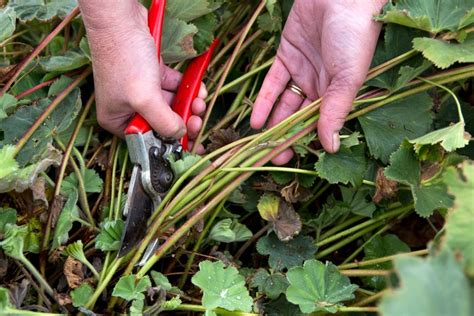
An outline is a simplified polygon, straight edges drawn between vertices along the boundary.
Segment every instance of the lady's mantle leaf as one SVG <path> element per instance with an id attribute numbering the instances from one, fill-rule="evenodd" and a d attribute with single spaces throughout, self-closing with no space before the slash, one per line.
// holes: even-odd
<path id="1" fill-rule="evenodd" d="M 4 40 L 13 34 L 15 30 L 16 26 L 16 15 L 15 11 L 10 8 L 0 9 L 0 42 Z"/>
<path id="2" fill-rule="evenodd" d="M 263 255 L 269 255 L 269 264 L 271 268 L 280 271 L 285 268 L 289 268 L 301 265 L 303 261 L 312 258 L 316 251 L 316 247 L 314 246 L 313 241 L 310 237 L 299 235 L 293 239 L 287 242 L 284 242 L 278 239 L 276 235 L 272 233 L 259 239 L 256 246 L 258 252 Z"/>
<path id="3" fill-rule="evenodd" d="M 412 147 L 408 142 L 404 142 L 400 147 L 390 158 L 390 165 L 385 170 L 385 176 L 389 179 L 394 180 L 400 183 L 410 186 L 415 204 L 415 209 L 418 214 L 423 217 L 430 216 L 435 209 L 446 208 L 452 205 L 452 198 L 448 195 L 446 186 L 442 183 L 437 182 L 431 183 L 425 185 L 421 183 L 421 168 Z"/>
<path id="4" fill-rule="evenodd" d="M 455 251 L 460 251 L 468 274 L 474 277 L 474 235 L 473 231 L 474 223 L 474 200 L 473 196 L 474 188 L 474 163 L 465 162 L 461 166 L 461 175 L 454 167 L 450 167 L 445 174 L 444 182 L 448 185 L 449 192 L 454 195 L 455 199 L 453 208 L 448 215 L 446 227 L 446 244 Z"/>
<path id="5" fill-rule="evenodd" d="M 77 69 L 89 63 L 89 59 L 81 50 L 77 49 L 67 51 L 63 56 L 50 56 L 45 59 L 41 60 L 40 64 L 46 72 L 65 72 Z"/>
<path id="6" fill-rule="evenodd" d="M 119 219 L 120 220 L 106 220 L 100 224 L 100 233 L 97 235 L 95 245 L 96 248 L 102 251 L 115 251 L 119 249 L 122 234 L 125 224 L 123 220 Z"/>
<path id="7" fill-rule="evenodd" d="M 409 257 L 401 257 L 395 261 L 395 268 L 399 275 L 401 285 L 399 289 L 389 292 L 383 297 L 379 307 L 382 316 L 417 315 L 423 316 L 446 315 L 467 316 L 472 314 L 470 303 L 470 291 L 468 279 L 465 276 L 460 265 L 456 261 L 454 256 L 449 250 L 445 250 L 436 257 L 425 259 Z"/>
<path id="8" fill-rule="evenodd" d="M 245 241 L 251 238 L 253 234 L 246 226 L 242 224 L 235 220 L 229 219 L 224 219 L 215 224 L 215 225 L 211 230 L 209 237 L 211 239 L 220 242 L 228 243 Z"/>
<path id="9" fill-rule="evenodd" d="M 442 40 L 423 37 L 424 38 L 415 38 L 413 41 L 413 47 L 418 51 L 422 52 L 423 56 L 431 61 L 438 67 L 444 69 L 450 66 L 456 62 L 465 63 L 474 62 L 474 37 L 472 36 L 461 43 L 450 43 Z"/>
<path id="10" fill-rule="evenodd" d="M 8 289 L 4 288 L 5 287 L 0 287 L 0 312 L 2 313 L 6 313 L 11 309 L 13 305 L 10 302 L 9 293 Z"/>
<path id="11" fill-rule="evenodd" d="M 175 161 L 174 162 L 174 157 L 170 156 L 171 167 L 172 167 L 176 179 L 177 179 L 192 167 L 200 161 L 201 161 L 202 157 L 196 154 L 184 153 L 183 158 Z M 191 175 L 192 176 L 197 174 L 204 168 L 208 166 L 210 162 L 206 161 L 202 166 L 202 167 L 195 170 Z"/>
<path id="12" fill-rule="evenodd" d="M 237 269 L 233 267 L 227 267 L 226 269 L 221 261 L 214 262 L 204 261 L 199 264 L 199 271 L 192 277 L 192 283 L 199 287 L 203 292 L 202 304 L 206 308 L 211 310 L 220 307 L 232 311 L 237 310 L 247 312 L 252 310 L 253 301 L 245 285 L 244 277 L 240 275 Z"/>
<path id="13" fill-rule="evenodd" d="M 148 276 L 145 276 L 138 280 L 136 279 L 136 275 L 131 275 L 121 277 L 115 286 L 112 295 L 118 297 L 120 297 L 128 301 L 137 299 L 139 300 L 144 298 L 143 292 L 144 292 L 151 286 L 151 282 Z"/>
<path id="14" fill-rule="evenodd" d="M 72 227 L 74 222 L 78 218 L 79 214 L 78 208 L 76 204 L 78 199 L 78 195 L 77 192 L 72 192 L 69 197 L 63 208 L 56 224 L 51 248 L 55 249 L 65 242 L 70 238 L 68 234 Z"/>
<path id="15" fill-rule="evenodd" d="M 86 192 L 91 193 L 99 193 L 102 191 L 103 179 L 98 175 L 96 171 L 92 169 L 85 169 L 83 176 L 84 187 Z M 61 189 L 61 193 L 66 196 L 70 195 L 74 192 L 78 192 L 79 182 L 77 176 L 74 172 L 67 176 L 64 180 Z"/>
<path id="16" fill-rule="evenodd" d="M 289 284 L 286 278 L 283 274 L 277 272 L 277 273 L 270 274 L 264 269 L 259 269 L 252 278 L 250 285 L 252 287 L 258 287 L 258 291 L 265 294 L 269 299 L 277 299 L 281 294 L 285 292 Z"/>
<path id="17" fill-rule="evenodd" d="M 18 102 L 16 98 L 12 95 L 8 94 L 5 94 L 0 97 L 0 121 L 8 116 L 13 109 L 17 106 Z"/>
<path id="18" fill-rule="evenodd" d="M 377 236 L 364 247 L 364 251 L 365 255 L 363 259 L 364 261 L 368 260 L 375 259 L 400 253 L 409 252 L 410 248 L 395 235 L 389 234 L 383 237 Z M 372 277 L 368 277 L 363 279 L 365 284 L 369 286 L 378 290 L 383 290 L 386 286 L 386 277 L 374 276 Z M 392 262 L 388 261 L 386 262 L 377 264 L 372 266 L 368 266 L 367 269 L 383 269 L 388 270 L 392 269 Z"/>
<path id="19" fill-rule="evenodd" d="M 94 290 L 89 284 L 85 283 L 79 287 L 73 290 L 70 294 L 72 299 L 73 305 L 74 306 L 76 307 L 85 306 L 92 296 L 94 292 Z"/>
<path id="20" fill-rule="evenodd" d="M 23 22 L 28 22 L 32 20 L 36 19 L 43 22 L 48 21 L 56 17 L 63 18 L 73 10 L 77 5 L 76 0 L 51 0 L 47 1 L 43 0 L 12 0 L 8 2 L 8 6 L 13 8 L 17 14 L 18 18 Z"/>
<path id="21" fill-rule="evenodd" d="M 430 131 L 432 123 L 432 119 L 430 113 L 432 106 L 432 101 L 426 93 L 420 93 L 391 103 L 359 117 L 359 121 L 363 129 L 370 152 L 375 159 L 379 159 L 384 163 L 388 163 L 390 155 L 398 148 L 400 144 L 405 138 L 412 139 L 423 135 Z"/>
<path id="22" fill-rule="evenodd" d="M 270 193 L 264 193 L 260 199 L 257 207 L 262 218 L 273 224 L 273 228 L 280 240 L 286 241 L 290 240 L 301 231 L 302 225 L 299 215 L 293 208 L 292 204 L 288 203 L 275 195 Z"/>
<path id="23" fill-rule="evenodd" d="M 315 165 L 315 170 L 319 172 L 320 177 L 327 180 L 328 182 L 333 184 L 338 183 L 348 184 L 350 182 L 353 186 L 357 186 L 362 182 L 364 173 L 365 173 L 367 166 L 367 161 L 365 155 L 365 144 L 361 144 L 350 148 L 342 146 L 339 152 L 335 154 L 322 153 Z"/>
<path id="24" fill-rule="evenodd" d="M 468 0 L 398 0 L 393 2 L 391 1 L 385 6 L 383 14 L 378 19 L 385 22 L 401 24 L 413 28 L 417 28 L 432 33 L 438 33 L 442 31 L 450 31 L 454 32 L 465 26 L 464 21 L 472 20 L 474 13 L 472 9 L 472 1 Z"/>
<path id="25" fill-rule="evenodd" d="M 329 262 L 325 264 L 314 259 L 306 261 L 302 267 L 296 267 L 292 268 L 288 271 L 287 276 L 290 285 L 286 291 L 286 295 L 289 302 L 299 305 L 300 309 L 303 313 L 310 313 L 320 311 L 324 311 L 332 313 L 337 312 L 338 307 L 342 306 L 341 302 L 355 298 L 353 293 L 358 287 L 355 285 L 351 284 L 349 278 L 340 274 L 336 266 Z"/>
<path id="26" fill-rule="evenodd" d="M 18 170 L 19 168 L 18 164 L 14 157 L 15 153 L 15 146 L 11 145 L 7 145 L 0 149 L 0 181 L 8 175 L 9 175 Z"/>
<path id="27" fill-rule="evenodd" d="M 0 206 L 0 235 L 2 235 L 5 233 L 7 225 L 13 225 L 16 223 L 17 217 L 16 219 L 17 214 L 16 210 L 11 208 L 1 208 Z"/>
<path id="28" fill-rule="evenodd" d="M 461 121 L 457 123 L 452 125 L 429 133 L 425 135 L 409 141 L 414 144 L 416 149 L 424 145 L 434 145 L 438 143 L 447 151 L 450 152 L 460 148 L 464 147 L 469 143 L 470 135 L 465 132 L 464 125 Z"/>

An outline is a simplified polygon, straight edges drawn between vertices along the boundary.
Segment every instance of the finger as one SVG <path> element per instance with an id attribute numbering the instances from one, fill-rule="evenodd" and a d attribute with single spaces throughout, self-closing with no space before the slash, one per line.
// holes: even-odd
<path id="1" fill-rule="evenodd" d="M 132 105 L 137 112 L 141 114 L 158 134 L 164 137 L 172 137 L 177 139 L 182 137 L 186 133 L 186 128 L 184 123 L 180 116 L 171 109 L 160 90 L 154 91 L 147 90 L 147 93 L 143 93 L 133 100 Z"/>
<path id="2" fill-rule="evenodd" d="M 172 104 L 175 94 L 171 92 L 164 90 L 163 89 L 162 93 L 165 100 L 167 104 Z"/>
<path id="3" fill-rule="evenodd" d="M 205 149 L 203 145 L 201 144 L 199 144 L 199 145 L 195 152 L 199 155 L 203 155 L 205 153 Z M 193 148 L 194 144 L 194 142 L 193 141 L 189 141 L 188 144 L 188 148 Z"/>
<path id="4" fill-rule="evenodd" d="M 197 98 L 193 101 L 192 106 L 192 111 L 194 115 L 202 116 L 205 112 L 206 108 L 206 104 L 204 100 L 199 98 Z"/>
<path id="5" fill-rule="evenodd" d="M 267 126 L 271 127 L 277 124 L 293 114 L 299 109 L 302 104 L 303 100 L 302 96 L 288 89 L 286 89 L 283 93 L 278 104 L 273 112 L 269 122 Z"/>
<path id="6" fill-rule="evenodd" d="M 274 62 L 267 75 L 266 76 L 256 100 L 252 112 L 250 122 L 251 127 L 255 129 L 259 129 L 263 127 L 277 99 L 284 90 L 285 90 L 286 86 L 290 79 L 290 75 L 288 71 L 281 61 L 277 58 Z"/>
<path id="7" fill-rule="evenodd" d="M 182 78 L 182 74 L 178 71 L 171 68 L 161 63 L 160 67 L 161 67 L 162 71 L 161 72 L 161 83 L 162 89 L 168 90 L 171 91 L 176 91 L 178 88 L 181 82 Z"/>
<path id="8" fill-rule="evenodd" d="M 294 153 L 292 149 L 287 149 L 284 151 L 276 157 L 272 159 L 272 163 L 275 165 L 283 165 L 287 163 L 291 160 L 294 155 Z"/>
<path id="9" fill-rule="evenodd" d="M 208 92 L 206 86 L 202 81 L 201 84 L 200 89 L 198 93 L 198 98 L 205 99 L 208 97 Z"/>
<path id="10" fill-rule="evenodd" d="M 188 137 L 191 139 L 195 139 L 199 133 L 200 130 L 202 126 L 202 120 L 200 117 L 196 116 L 191 116 L 188 121 L 187 124 Z"/>
<path id="11" fill-rule="evenodd" d="M 352 108 L 353 101 L 359 88 L 356 84 L 350 83 L 346 80 L 335 77 L 328 88 L 323 97 L 320 112 L 320 118 L 318 122 L 318 135 L 322 145 L 326 151 L 333 153 L 338 152 L 340 145 L 339 132 L 342 128 L 345 122 L 346 117 Z"/>

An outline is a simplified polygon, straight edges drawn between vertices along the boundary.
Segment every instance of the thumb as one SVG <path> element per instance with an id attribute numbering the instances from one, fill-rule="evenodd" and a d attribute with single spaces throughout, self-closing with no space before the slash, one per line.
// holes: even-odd
<path id="1" fill-rule="evenodd" d="M 339 78 L 335 77 L 322 97 L 322 102 L 320 112 L 320 117 L 318 121 L 318 134 L 322 145 L 327 152 L 331 153 L 335 153 L 339 150 L 340 144 L 339 133 L 343 126 L 346 118 L 352 108 L 353 101 L 359 88 L 358 84 L 354 82 L 348 82 L 347 78 Z"/>
<path id="2" fill-rule="evenodd" d="M 141 94 L 140 99 L 135 102 L 135 110 L 143 116 L 154 130 L 161 136 L 178 139 L 182 137 L 186 132 L 186 128 L 184 122 L 181 117 L 172 110 L 162 95 L 161 91 L 148 91 L 144 94 Z"/>

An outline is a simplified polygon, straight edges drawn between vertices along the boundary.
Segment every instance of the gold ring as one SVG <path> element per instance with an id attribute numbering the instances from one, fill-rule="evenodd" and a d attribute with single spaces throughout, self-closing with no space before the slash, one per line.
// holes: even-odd
<path id="1" fill-rule="evenodd" d="M 288 84 L 287 88 L 291 91 L 300 96 L 301 98 L 306 99 L 306 95 L 304 94 L 303 90 L 292 81 Z"/>

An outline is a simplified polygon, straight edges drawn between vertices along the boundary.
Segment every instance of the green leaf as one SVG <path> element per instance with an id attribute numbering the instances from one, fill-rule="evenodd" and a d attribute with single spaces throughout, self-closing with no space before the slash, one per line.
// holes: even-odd
<path id="1" fill-rule="evenodd" d="M 166 276 L 159 272 L 155 271 L 151 271 L 151 276 L 154 282 L 157 287 L 161 287 L 163 290 L 167 291 L 171 290 L 173 286 L 171 284 Z"/>
<path id="2" fill-rule="evenodd" d="M 47 169 L 52 165 L 58 165 L 62 158 L 61 153 L 50 145 L 48 145 L 46 151 L 42 157 L 40 157 L 39 161 L 24 168 L 19 168 L 18 164 L 14 158 L 13 160 L 14 152 L 14 146 L 7 145 L 0 149 L 0 193 L 13 191 L 22 192 L 29 188 L 32 188 L 39 174 Z"/>
<path id="3" fill-rule="evenodd" d="M 437 256 L 426 259 L 411 257 L 401 257 L 395 260 L 395 268 L 400 278 L 401 287 L 393 291 L 387 292 L 382 299 L 379 308 L 382 316 L 414 315 L 421 316 L 449 315 L 464 316 L 472 315 L 470 308 L 470 292 L 468 279 L 464 275 L 461 267 L 450 251 L 445 250 Z"/>
<path id="4" fill-rule="evenodd" d="M 269 221 L 274 221 L 277 219 L 279 210 L 280 198 L 274 194 L 266 192 L 261 196 L 257 205 L 258 210 L 260 215 L 264 220 Z"/>
<path id="5" fill-rule="evenodd" d="M 358 287 L 350 283 L 349 278 L 340 274 L 336 266 L 329 262 L 325 264 L 314 259 L 305 261 L 303 267 L 296 267 L 292 268 L 288 271 L 287 276 L 290 285 L 286 291 L 287 298 L 291 303 L 299 305 L 300 309 L 303 313 L 309 313 L 323 311 L 333 313 L 337 312 L 338 308 L 342 306 L 341 302 L 353 299 L 355 297 L 353 293 Z"/>
<path id="6" fill-rule="evenodd" d="M 448 67 L 457 62 L 462 63 L 469 63 L 474 62 L 474 36 L 472 36 L 461 43 L 450 43 L 439 39 L 425 38 L 415 38 L 413 41 L 413 47 L 418 51 L 422 52 L 423 56 L 432 62 L 438 67 L 442 69 L 448 68 Z"/>
<path id="7" fill-rule="evenodd" d="M 106 251 L 117 251 L 120 247 L 120 243 L 122 235 L 125 225 L 124 221 L 120 219 L 118 220 L 109 220 L 107 219 L 100 224 L 100 232 L 97 236 L 95 242 L 95 247 L 100 250 L 105 252 Z"/>
<path id="8" fill-rule="evenodd" d="M 197 27 L 193 24 L 189 24 L 181 20 L 165 16 L 162 37 L 162 42 L 161 55 L 165 63 L 168 64 L 185 60 L 195 56 L 196 52 L 193 45 L 193 37 L 198 31 Z"/>
<path id="9" fill-rule="evenodd" d="M 79 211 L 77 205 L 76 205 L 78 198 L 77 192 L 75 192 L 70 195 L 63 208 L 59 216 L 54 232 L 52 244 L 51 248 L 55 249 L 64 243 L 66 243 L 69 238 L 69 232 L 72 228 L 74 220 L 75 222 L 79 215 Z"/>
<path id="10" fill-rule="evenodd" d="M 178 308 L 182 303 L 181 299 L 179 297 L 175 296 L 169 300 L 162 303 L 161 308 L 162 310 L 167 311 L 174 310 Z"/>
<path id="11" fill-rule="evenodd" d="M 356 189 L 340 186 L 343 202 L 351 211 L 353 213 L 359 215 L 368 217 L 372 217 L 373 213 L 375 212 L 376 208 L 375 204 L 371 201 L 366 198 L 369 196 L 369 188 L 360 188 Z"/>
<path id="12" fill-rule="evenodd" d="M 226 243 L 238 242 L 245 241 L 249 239 L 253 236 L 252 232 L 244 225 L 235 220 L 229 219 L 223 219 L 214 225 L 209 234 L 209 238 L 216 241 Z"/>
<path id="13" fill-rule="evenodd" d="M 21 261 L 25 258 L 23 252 L 24 250 L 25 238 L 28 233 L 28 229 L 26 225 L 19 226 L 15 225 L 7 225 L 5 233 L 4 238 L 0 243 L 0 246 L 3 250 L 6 255 Z"/>
<path id="14" fill-rule="evenodd" d="M 272 5 L 273 10 L 266 13 L 262 14 L 258 17 L 257 21 L 259 28 L 263 30 L 264 31 L 272 33 L 276 32 L 280 32 L 282 28 L 282 15 L 280 7 L 281 6 L 277 3 L 276 3 Z"/>
<path id="15" fill-rule="evenodd" d="M 90 61 L 92 60 L 90 48 L 89 42 L 87 38 L 88 37 L 83 37 L 80 42 L 79 47 L 82 52 Z"/>
<path id="16" fill-rule="evenodd" d="M 84 306 L 88 303 L 94 292 L 94 290 L 89 284 L 85 283 L 73 290 L 72 290 L 70 294 L 72 301 L 73 306 L 78 307 Z"/>
<path id="17" fill-rule="evenodd" d="M 213 10 L 219 7 L 212 8 L 207 0 L 173 0 L 173 1 L 167 1 L 166 12 L 168 15 L 181 20 L 188 22 L 212 12 Z"/>
<path id="18" fill-rule="evenodd" d="M 7 224 L 8 225 L 13 225 L 16 223 L 17 217 L 16 219 L 17 214 L 16 210 L 11 208 L 1 208 L 0 206 L 0 235 L 4 234 L 6 229 Z"/>
<path id="19" fill-rule="evenodd" d="M 444 181 L 448 186 L 449 192 L 455 197 L 454 204 L 447 217 L 446 232 L 446 244 L 452 249 L 461 253 L 463 262 L 466 270 L 470 276 L 474 276 L 474 236 L 472 228 L 474 227 L 474 212 L 473 203 L 474 181 L 474 163 L 470 161 L 462 164 L 459 173 L 454 167 L 450 167 L 446 172 L 444 177 Z"/>
<path id="20" fill-rule="evenodd" d="M 214 13 L 210 13 L 199 18 L 193 21 L 193 24 L 197 27 L 198 31 L 193 40 L 195 49 L 196 49 L 198 54 L 203 53 L 210 46 L 214 39 L 214 33 L 218 25 L 218 21 L 217 17 Z"/>
<path id="21" fill-rule="evenodd" d="M 76 0 L 47 0 L 49 1 L 41 0 L 9 0 L 8 6 L 14 9 L 18 17 L 21 22 L 28 22 L 36 19 L 42 22 L 48 21 L 56 17 L 64 18 L 68 14 L 77 6 Z"/>
<path id="22" fill-rule="evenodd" d="M 447 189 L 445 185 L 437 182 L 424 184 L 421 183 L 421 168 L 412 147 L 408 142 L 404 142 L 400 147 L 390 158 L 390 166 L 386 167 L 384 173 L 387 178 L 409 186 L 410 186 L 415 204 L 415 209 L 418 214 L 423 217 L 427 217 L 431 215 L 434 210 L 451 206 L 452 202 L 452 198 L 447 193 Z"/>
<path id="23" fill-rule="evenodd" d="M 12 304 L 10 303 L 9 290 L 3 287 L 0 287 L 0 312 L 2 313 L 6 313 L 12 308 Z"/>
<path id="24" fill-rule="evenodd" d="M 439 143 L 446 151 L 450 152 L 456 150 L 456 149 L 465 147 L 469 142 L 470 136 L 465 132 L 464 125 L 461 121 L 457 123 L 452 125 L 438 130 L 433 131 L 423 136 L 410 140 L 410 143 L 414 144 L 416 149 L 424 145 L 434 145 Z"/>
<path id="25" fill-rule="evenodd" d="M 406 97 L 400 100 L 392 102 L 368 113 L 358 118 L 363 130 L 371 155 L 385 164 L 389 161 L 390 155 L 397 150 L 400 144 L 405 138 L 412 139 L 423 135 L 430 131 L 432 123 L 432 118 L 430 112 L 432 105 L 432 101 L 426 93 L 421 93 L 412 96 Z"/>
<path id="26" fill-rule="evenodd" d="M 80 110 L 81 106 L 80 89 L 74 89 L 58 106 L 30 138 L 16 158 L 21 167 L 25 166 L 28 163 L 35 163 L 49 151 L 48 145 L 52 144 L 53 136 L 67 129 L 73 121 Z M 21 107 L 13 114 L 3 120 L 0 129 L 4 134 L 3 144 L 15 144 L 25 133 L 30 128 L 51 102 L 51 98 L 44 98 L 26 107 Z"/>
<path id="27" fill-rule="evenodd" d="M 299 306 L 293 304 L 289 302 L 283 294 L 278 299 L 268 302 L 264 304 L 264 309 L 265 315 L 272 316 L 301 316 L 306 315 L 300 312 Z"/>
<path id="28" fill-rule="evenodd" d="M 142 294 L 140 294 L 140 298 L 133 300 L 130 309 L 130 315 L 143 315 L 144 301 L 144 295 Z"/>
<path id="29" fill-rule="evenodd" d="M 367 161 L 365 155 L 365 144 L 361 144 L 350 148 L 341 146 L 340 151 L 335 154 L 329 154 L 325 152 L 321 154 L 318 161 L 315 165 L 315 170 L 319 172 L 320 177 L 327 180 L 331 184 L 340 183 L 348 184 L 350 182 L 353 186 L 357 186 L 362 182 L 367 166 Z"/>
<path id="30" fill-rule="evenodd" d="M 444 31 L 458 31 L 473 14 L 472 3 L 470 0 L 399 0 L 394 3 L 390 1 L 384 8 L 383 14 L 377 19 L 389 23 L 395 23 L 414 28 L 420 29 L 432 33 L 438 33 Z"/>
<path id="31" fill-rule="evenodd" d="M 409 252 L 410 248 L 404 242 L 399 239 L 396 235 L 389 234 L 382 237 L 378 236 L 374 237 L 368 244 L 364 246 L 364 251 L 365 255 L 363 259 L 365 261 L 393 255 L 398 253 L 402 253 Z M 385 288 L 387 282 L 385 277 L 375 276 L 367 277 L 363 279 L 364 283 L 369 286 L 378 290 L 381 290 Z M 371 269 L 390 270 L 393 266 L 391 260 L 386 262 L 380 263 L 375 265 L 367 266 L 367 269 Z"/>
<path id="32" fill-rule="evenodd" d="M 270 299 L 277 299 L 281 294 L 285 292 L 289 284 L 285 276 L 280 273 L 276 273 L 270 274 L 264 269 L 259 269 L 256 273 L 252 278 L 250 284 L 251 287 L 257 287 L 259 292 L 264 294 Z"/>
<path id="33" fill-rule="evenodd" d="M 176 160 L 175 162 L 174 157 L 170 156 L 169 160 L 176 179 L 178 178 L 186 172 L 192 167 L 200 161 L 201 161 L 202 157 L 196 154 L 193 154 L 186 152 L 183 155 L 182 159 Z M 197 174 L 211 163 L 207 160 L 203 165 L 192 173 L 191 176 L 197 175 Z"/>
<path id="34" fill-rule="evenodd" d="M 272 233 L 259 239 L 256 245 L 256 248 L 259 253 L 263 255 L 269 255 L 269 264 L 271 268 L 280 271 L 286 268 L 289 268 L 301 265 L 304 261 L 313 257 L 316 252 L 316 248 L 311 237 L 299 235 L 287 242 L 280 241 L 274 233 Z"/>
<path id="35" fill-rule="evenodd" d="M 121 277 L 115 286 L 112 295 L 118 297 L 120 297 L 128 301 L 131 301 L 137 299 L 142 299 L 143 295 L 142 293 L 146 291 L 151 286 L 151 282 L 148 276 L 144 276 L 138 280 L 136 279 L 136 275 L 133 274 L 131 275 Z"/>
<path id="36" fill-rule="evenodd" d="M 91 193 L 99 193 L 102 191 L 103 181 L 102 179 L 96 171 L 92 169 L 85 169 L 83 175 L 82 174 L 84 184 L 84 188 L 86 192 Z M 79 182 L 75 171 L 68 176 L 64 178 L 63 183 L 61 189 L 61 193 L 66 196 L 70 195 L 74 192 L 78 192 Z"/>
<path id="37" fill-rule="evenodd" d="M 0 121 L 5 118 L 10 114 L 12 109 L 13 109 L 17 106 L 18 102 L 16 98 L 12 95 L 5 93 L 4 95 L 0 96 Z"/>
<path id="38" fill-rule="evenodd" d="M 65 72 L 80 68 L 85 65 L 89 64 L 89 59 L 81 50 L 77 49 L 73 49 L 67 51 L 64 55 L 60 56 L 56 55 L 50 56 L 40 61 L 40 64 L 44 71 L 49 72 Z"/>
<path id="39" fill-rule="evenodd" d="M 239 274 L 236 268 L 232 267 L 225 267 L 221 261 L 212 262 L 208 261 L 202 261 L 199 265 L 199 271 L 193 277 L 191 281 L 203 291 L 202 304 L 206 309 L 214 309 L 220 307 L 232 311 L 238 310 L 239 311 L 250 312 L 252 309 L 253 301 L 245 285 L 244 277 Z"/>
<path id="40" fill-rule="evenodd" d="M 276 7 L 278 6 L 277 0 L 266 0 L 265 2 L 265 6 L 268 11 L 272 16 Z"/>
<path id="41" fill-rule="evenodd" d="M 0 42 L 1 42 L 9 37 L 14 33 L 16 26 L 16 12 L 10 8 L 7 7 L 0 10 Z"/>

